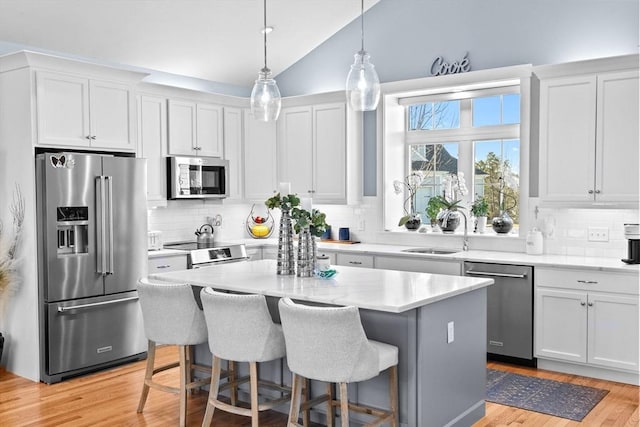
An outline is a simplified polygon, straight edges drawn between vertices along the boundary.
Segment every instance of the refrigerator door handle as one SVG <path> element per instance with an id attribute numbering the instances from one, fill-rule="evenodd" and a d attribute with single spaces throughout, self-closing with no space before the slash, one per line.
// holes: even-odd
<path id="1" fill-rule="evenodd" d="M 106 268 L 107 261 L 106 254 L 106 244 L 105 240 L 106 236 L 105 199 L 106 201 L 105 192 L 105 176 L 96 176 L 96 220 L 97 228 L 96 232 L 97 240 L 96 250 L 97 260 L 97 272 L 103 276 L 107 275 Z"/>
<path id="2" fill-rule="evenodd" d="M 58 313 L 63 313 L 75 310 L 82 309 L 88 309 L 108 305 L 122 303 L 130 301 L 134 301 L 140 299 L 136 296 L 134 297 L 129 297 L 120 299 L 101 302 L 77 305 L 73 306 L 63 307 L 58 307 L 57 310 Z"/>
<path id="3" fill-rule="evenodd" d="M 113 214 L 113 176 L 106 176 L 107 190 L 107 203 L 108 205 L 105 211 L 107 215 L 108 235 L 108 265 L 107 269 L 106 274 L 114 274 L 114 257 Z"/>

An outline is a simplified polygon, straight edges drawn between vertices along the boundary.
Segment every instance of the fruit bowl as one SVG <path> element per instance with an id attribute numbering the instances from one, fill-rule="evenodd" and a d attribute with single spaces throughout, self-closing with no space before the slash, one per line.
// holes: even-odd
<path id="1" fill-rule="evenodd" d="M 265 208 L 265 214 L 256 213 L 256 207 L 254 203 L 251 209 L 251 211 L 246 220 L 246 229 L 249 235 L 253 238 L 259 239 L 262 238 L 268 238 L 272 234 L 274 227 L 274 220 L 269 210 Z"/>

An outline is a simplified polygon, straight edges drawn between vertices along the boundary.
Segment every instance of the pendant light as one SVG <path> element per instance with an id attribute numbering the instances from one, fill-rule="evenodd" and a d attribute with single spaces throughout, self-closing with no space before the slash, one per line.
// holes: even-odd
<path id="1" fill-rule="evenodd" d="M 370 111 L 376 109 L 380 98 L 380 85 L 378 76 L 373 65 L 369 61 L 370 56 L 364 49 L 364 0 L 361 0 L 361 50 L 354 55 L 355 60 L 347 77 L 346 86 L 346 93 L 347 101 L 353 110 L 358 111 Z"/>
<path id="2" fill-rule="evenodd" d="M 275 121 L 278 117 L 281 109 L 281 95 L 275 80 L 271 78 L 271 71 L 267 66 L 267 41 L 266 8 L 266 0 L 264 0 L 264 24 L 263 28 L 264 40 L 264 66 L 260 71 L 257 79 L 252 90 L 250 101 L 252 114 L 255 119 L 265 122 Z"/>

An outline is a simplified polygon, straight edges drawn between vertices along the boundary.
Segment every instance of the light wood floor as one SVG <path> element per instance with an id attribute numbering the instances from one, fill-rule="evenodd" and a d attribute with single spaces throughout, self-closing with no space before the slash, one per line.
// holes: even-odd
<path id="1" fill-rule="evenodd" d="M 0 427 L 29 426 L 169 426 L 178 424 L 178 396 L 151 390 L 143 414 L 137 414 L 136 409 L 144 374 L 144 362 L 136 362 L 106 371 L 69 380 L 53 385 L 32 382 L 0 369 Z M 540 427 L 581 426 L 616 426 L 635 427 L 639 425 L 639 388 L 634 386 L 489 362 L 488 367 L 579 384 L 608 389 L 609 393 L 581 423 L 491 403 L 486 404 L 487 415 L 473 427 L 524 426 Z M 193 395 L 188 401 L 188 426 L 201 426 L 207 395 L 202 392 Z M 249 426 L 251 421 L 247 418 L 231 415 L 216 411 L 212 426 Z M 261 415 L 260 424 L 266 426 L 284 426 L 287 418 L 282 414 L 267 411 Z M 178 354 L 172 346 L 158 349 L 157 361 L 161 363 L 173 359 Z M 163 374 L 170 383 L 176 376 L 170 371 Z"/>

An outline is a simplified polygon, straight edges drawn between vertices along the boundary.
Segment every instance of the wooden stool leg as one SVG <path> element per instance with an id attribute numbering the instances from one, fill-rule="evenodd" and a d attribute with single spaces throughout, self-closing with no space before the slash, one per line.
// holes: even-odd
<path id="1" fill-rule="evenodd" d="M 340 383 L 340 394 L 341 414 L 340 412 L 341 419 L 341 423 L 342 427 L 349 427 L 349 415 L 348 400 L 347 387 L 347 383 Z"/>
<path id="2" fill-rule="evenodd" d="M 335 416 L 333 408 L 333 384 L 331 383 L 327 383 L 326 386 L 326 394 L 328 395 L 327 410 L 327 427 L 333 427 L 334 421 L 334 416 Z"/>
<path id="3" fill-rule="evenodd" d="M 250 382 L 251 404 L 251 409 L 252 427 L 259 427 L 258 394 L 258 381 L 257 362 L 250 362 Z"/>
<path id="4" fill-rule="evenodd" d="M 234 361 L 227 361 L 227 369 L 228 377 L 227 381 L 233 384 L 230 391 L 230 399 L 233 406 L 237 406 L 237 394 L 238 388 L 236 383 L 235 385 L 236 377 L 236 366 Z"/>
<path id="5" fill-rule="evenodd" d="M 186 426 L 186 407 L 187 391 L 186 387 L 188 374 L 186 369 L 187 367 L 187 346 L 179 345 L 178 347 L 179 351 L 180 367 L 180 387 L 179 391 L 180 401 L 180 427 Z"/>
<path id="6" fill-rule="evenodd" d="M 142 413 L 148 396 L 149 390 L 149 383 L 152 378 L 154 367 L 156 346 L 154 341 L 148 340 L 148 345 L 147 360 L 145 374 L 142 391 L 137 410 L 138 413 Z"/>
<path id="7" fill-rule="evenodd" d="M 395 365 L 390 368 L 389 375 L 390 404 L 390 408 L 393 416 L 391 423 L 393 427 L 398 427 L 398 382 L 397 365 Z"/>
<path id="8" fill-rule="evenodd" d="M 287 426 L 297 426 L 299 411 L 301 392 L 302 383 L 303 378 L 293 372 L 292 379 L 292 383 L 291 400 L 289 416 Z"/>
<path id="9" fill-rule="evenodd" d="M 306 378 L 304 378 L 303 383 L 304 384 L 303 389 L 303 395 L 304 397 L 303 402 L 308 402 L 310 399 L 310 391 L 309 380 Z M 308 427 L 310 423 L 310 408 L 307 406 L 304 410 L 302 415 L 303 419 L 303 425 L 304 427 Z"/>
<path id="10" fill-rule="evenodd" d="M 221 371 L 221 363 L 220 359 L 214 356 L 212 360 L 212 372 L 209 395 L 206 408 L 205 415 L 203 420 L 202 427 L 207 427 L 211 424 L 214 413 L 215 407 L 213 401 L 217 399 L 219 390 L 220 377 Z"/>

